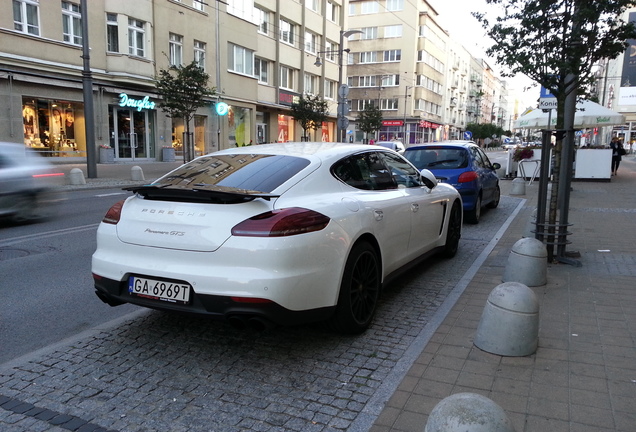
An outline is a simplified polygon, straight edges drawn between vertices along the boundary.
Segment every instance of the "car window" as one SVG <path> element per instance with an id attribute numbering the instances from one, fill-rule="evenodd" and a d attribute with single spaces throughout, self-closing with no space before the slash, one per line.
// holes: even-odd
<path id="1" fill-rule="evenodd" d="M 490 168 L 492 168 L 492 164 L 487 155 L 481 148 L 478 148 L 478 151 L 481 157 L 485 167 Z"/>
<path id="2" fill-rule="evenodd" d="M 280 155 L 246 154 L 225 154 L 199 158 L 177 169 L 167 176 L 156 181 L 152 185 L 159 185 L 189 187 L 202 184 L 265 192 L 269 193 L 309 165 L 310 161 L 304 158 Z"/>
<path id="3" fill-rule="evenodd" d="M 468 156 L 465 149 L 461 148 L 441 148 L 414 149 L 407 149 L 404 155 L 408 160 L 420 170 L 425 169 L 458 169 L 467 167 L 468 163 Z"/>
<path id="4" fill-rule="evenodd" d="M 334 164 L 332 171 L 333 175 L 350 186 L 360 189 L 367 190 L 377 190 L 396 189 L 397 185 L 389 170 L 380 157 L 376 152 L 364 152 L 346 158 Z"/>
<path id="5" fill-rule="evenodd" d="M 474 162 L 476 166 L 482 168 L 486 168 L 487 164 L 485 163 L 480 150 L 478 147 L 471 147 L 470 150 L 473 156 Z"/>
<path id="6" fill-rule="evenodd" d="M 397 184 L 408 188 L 421 186 L 421 176 L 419 172 L 405 160 L 397 155 L 384 152 L 379 154 L 389 168 Z"/>

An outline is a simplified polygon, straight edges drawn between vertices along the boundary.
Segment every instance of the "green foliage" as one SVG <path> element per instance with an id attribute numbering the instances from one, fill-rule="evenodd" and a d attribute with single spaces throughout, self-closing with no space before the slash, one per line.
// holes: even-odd
<path id="1" fill-rule="evenodd" d="M 371 104 L 367 104 L 364 109 L 358 113 L 357 121 L 358 129 L 368 134 L 374 133 L 382 128 L 382 114 L 379 108 Z"/>
<path id="2" fill-rule="evenodd" d="M 203 69 L 198 66 L 195 61 L 188 65 L 172 66 L 168 70 L 161 69 L 156 80 L 157 93 L 161 96 L 162 100 L 160 104 L 161 109 L 171 118 L 183 118 L 186 123 L 190 121 L 198 108 L 203 106 L 208 102 L 204 99 L 215 94 L 215 89 L 207 88 L 209 76 Z"/>
<path id="3" fill-rule="evenodd" d="M 303 130 L 303 136 L 307 138 L 307 131 L 311 129 L 317 130 L 327 118 L 328 109 L 328 105 L 326 101 L 318 96 L 305 95 L 300 97 L 298 102 L 291 105 L 292 117 L 299 122 Z"/>
<path id="4" fill-rule="evenodd" d="M 506 135 L 505 131 L 500 127 L 494 124 L 488 123 L 479 124 L 475 123 L 470 123 L 466 125 L 466 130 L 472 132 L 474 139 L 481 139 L 492 138 L 493 134 L 499 137 L 502 135 Z"/>
<path id="5" fill-rule="evenodd" d="M 503 76 L 513 76 L 520 73 L 549 89 L 561 102 L 576 85 L 579 96 L 588 93 L 594 80 L 593 67 L 599 60 L 618 57 L 628 47 L 627 40 L 636 38 L 636 29 L 633 23 L 625 23 L 621 18 L 626 9 L 636 4 L 633 0 L 592 1 L 568 0 L 486 0 L 489 5 L 499 6 L 500 14 L 493 23 L 482 11 L 472 13 L 481 23 L 494 43 L 487 51 L 504 69 Z M 571 73 L 577 80 L 573 83 L 566 83 L 566 77 Z"/>

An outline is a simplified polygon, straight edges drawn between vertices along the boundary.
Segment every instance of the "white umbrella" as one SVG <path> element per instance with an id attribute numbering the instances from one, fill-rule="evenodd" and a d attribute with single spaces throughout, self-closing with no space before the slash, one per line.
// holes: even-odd
<path id="1" fill-rule="evenodd" d="M 574 124 L 574 129 L 580 129 L 625 124 L 626 121 L 625 116 L 586 99 L 577 103 Z M 534 109 L 515 121 L 514 128 L 519 129 L 544 129 L 548 128 L 548 113 L 540 109 Z M 549 129 L 554 129 L 556 125 L 556 109 L 551 112 Z"/>

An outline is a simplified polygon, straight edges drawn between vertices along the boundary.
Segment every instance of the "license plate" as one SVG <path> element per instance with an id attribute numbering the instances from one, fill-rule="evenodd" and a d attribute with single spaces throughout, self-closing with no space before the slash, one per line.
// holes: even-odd
<path id="1" fill-rule="evenodd" d="M 145 298 L 173 303 L 184 304 L 188 304 L 190 295 L 190 285 L 181 283 L 169 282 L 132 276 L 129 279 L 128 290 L 130 295 Z"/>

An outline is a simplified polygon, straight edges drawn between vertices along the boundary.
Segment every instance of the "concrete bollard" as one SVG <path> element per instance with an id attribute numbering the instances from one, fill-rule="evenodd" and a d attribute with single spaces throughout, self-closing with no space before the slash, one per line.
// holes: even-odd
<path id="1" fill-rule="evenodd" d="M 524 284 L 529 287 L 541 286 L 547 284 L 547 250 L 544 244 L 540 241 L 534 238 L 522 238 L 516 242 L 513 246 L 507 262 L 502 280 L 504 282 L 518 282 Z"/>
<path id="2" fill-rule="evenodd" d="M 473 393 L 458 393 L 445 398 L 436 405 L 431 412 L 423 432 L 515 432 L 513 425 L 502 408 L 494 402 L 484 396 Z"/>
<path id="3" fill-rule="evenodd" d="M 78 168 L 72 168 L 69 174 L 69 184 L 72 185 L 85 185 L 86 183 L 84 175 L 82 170 Z"/>
<path id="4" fill-rule="evenodd" d="M 145 180 L 143 172 L 141 167 L 139 166 L 133 166 L 131 169 L 131 180 L 136 181 L 141 181 Z"/>
<path id="5" fill-rule="evenodd" d="M 512 180 L 512 187 L 510 193 L 510 195 L 525 195 L 526 191 L 525 180 L 522 178 L 518 177 Z"/>
<path id="6" fill-rule="evenodd" d="M 524 284 L 513 282 L 506 282 L 496 287 L 490 294 L 480 320 L 473 344 L 484 351 L 503 356 L 525 356 L 533 354 L 536 350 L 538 345 L 539 319 L 539 302 L 534 292 Z"/>

